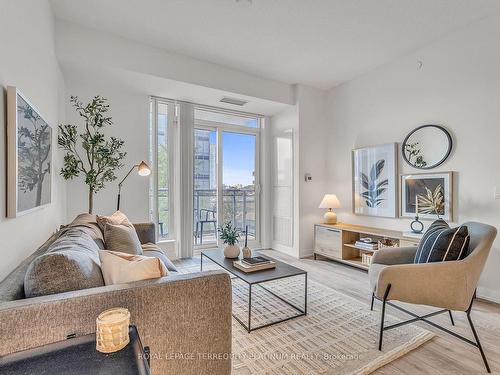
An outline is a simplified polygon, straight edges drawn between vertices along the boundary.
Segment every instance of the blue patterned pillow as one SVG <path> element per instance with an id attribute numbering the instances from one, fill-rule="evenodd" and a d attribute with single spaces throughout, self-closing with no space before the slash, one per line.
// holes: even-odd
<path id="1" fill-rule="evenodd" d="M 433 222 L 422 238 L 419 245 L 414 259 L 414 263 L 420 263 L 437 262 L 459 260 L 464 259 L 468 253 L 470 238 L 467 226 L 463 225 L 455 228 L 450 228 L 448 224 L 443 220 L 440 219 Z"/>

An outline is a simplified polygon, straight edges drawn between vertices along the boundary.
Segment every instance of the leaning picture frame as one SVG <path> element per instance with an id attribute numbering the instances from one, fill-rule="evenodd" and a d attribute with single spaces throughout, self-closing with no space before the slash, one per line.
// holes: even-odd
<path id="1" fill-rule="evenodd" d="M 398 216 L 398 209 L 397 200 L 398 196 L 397 169 L 398 164 L 397 160 L 397 143 L 390 143 L 381 145 L 359 148 L 352 151 L 352 190 L 353 212 L 358 215 L 363 215 L 394 218 Z"/>
<path id="2" fill-rule="evenodd" d="M 42 116 L 37 108 L 14 86 L 7 86 L 7 217 L 14 218 L 34 211 L 50 204 L 52 199 L 52 128 Z"/>
<path id="3" fill-rule="evenodd" d="M 420 220 L 435 220 L 439 218 L 448 221 L 453 221 L 453 172 L 440 172 L 436 173 L 428 173 L 406 174 L 400 176 L 400 217 L 416 217 L 417 201 L 416 197 L 419 196 L 418 216 Z M 429 208 L 429 200 L 436 196 L 441 201 L 438 213 L 432 212 L 433 209 Z"/>

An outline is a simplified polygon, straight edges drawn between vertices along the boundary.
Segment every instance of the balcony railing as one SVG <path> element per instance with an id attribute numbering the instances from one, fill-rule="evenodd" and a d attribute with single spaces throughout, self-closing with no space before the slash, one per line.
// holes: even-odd
<path id="1" fill-rule="evenodd" d="M 217 189 L 195 189 L 193 196 L 193 236 L 195 244 L 204 244 L 216 242 L 216 232 L 218 216 L 217 213 Z M 251 189 L 228 188 L 223 190 L 223 222 L 231 221 L 237 227 L 243 231 L 248 224 L 249 239 L 255 239 L 256 212 L 255 207 L 255 191 Z M 158 189 L 158 196 L 160 237 L 164 238 L 168 236 L 168 189 Z"/>

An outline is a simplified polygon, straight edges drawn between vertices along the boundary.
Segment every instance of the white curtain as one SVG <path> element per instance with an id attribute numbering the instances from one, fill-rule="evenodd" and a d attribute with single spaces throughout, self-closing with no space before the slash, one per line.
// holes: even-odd
<path id="1" fill-rule="evenodd" d="M 180 222 L 179 249 L 180 257 L 185 258 L 193 256 L 193 162 L 193 153 L 194 109 L 193 105 L 189 103 L 185 103 L 181 102 L 179 106 L 179 134 L 180 140 L 179 144 L 181 145 L 179 152 L 180 166 L 180 187 L 179 191 L 180 203 L 180 213 L 179 218 Z"/>

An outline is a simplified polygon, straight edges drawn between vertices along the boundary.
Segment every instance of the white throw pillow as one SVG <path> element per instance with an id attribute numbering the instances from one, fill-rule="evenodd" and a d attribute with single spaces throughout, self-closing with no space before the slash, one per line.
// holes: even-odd
<path id="1" fill-rule="evenodd" d="M 163 262 L 158 257 L 148 257 L 144 256 L 105 250 L 100 250 L 99 252 L 101 263 L 101 268 L 105 284 L 108 285 L 124 283 L 163 277 L 167 275 L 168 271 Z"/>

